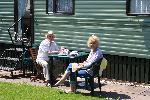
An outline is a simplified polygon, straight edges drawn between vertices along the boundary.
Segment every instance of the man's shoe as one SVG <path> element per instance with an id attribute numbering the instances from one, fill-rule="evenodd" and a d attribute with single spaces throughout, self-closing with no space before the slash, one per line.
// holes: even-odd
<path id="1" fill-rule="evenodd" d="M 50 81 L 48 80 L 46 81 L 45 82 L 47 87 L 51 87 Z"/>
<path id="2" fill-rule="evenodd" d="M 49 83 L 46 84 L 47 87 L 51 87 L 51 84 Z"/>

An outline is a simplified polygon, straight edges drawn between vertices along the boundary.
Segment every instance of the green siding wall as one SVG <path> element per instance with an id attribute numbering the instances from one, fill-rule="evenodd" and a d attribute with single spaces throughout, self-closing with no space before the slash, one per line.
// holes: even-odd
<path id="1" fill-rule="evenodd" d="M 105 54 L 117 55 L 134 57 L 143 58 L 150 58 L 150 47 L 149 49 L 150 39 L 149 30 L 150 18 L 148 17 L 142 17 L 126 16 L 126 0 L 75 0 L 75 15 L 71 16 L 55 15 L 48 15 L 46 14 L 45 1 L 41 0 L 36 0 L 35 3 L 35 21 L 36 19 L 35 26 L 35 43 L 39 43 L 43 38 L 44 40 L 44 35 L 48 30 L 52 30 L 56 31 L 56 36 L 57 36 L 56 40 L 58 44 L 66 47 L 70 49 L 85 50 L 87 50 L 86 42 L 88 37 L 91 33 L 94 33 L 100 37 L 101 41 L 101 48 Z"/>
<path id="2" fill-rule="evenodd" d="M 0 0 L 0 42 L 7 43 L 11 43 L 11 42 L 7 29 L 13 24 L 14 20 L 14 0 Z"/>
<path id="3" fill-rule="evenodd" d="M 149 47 L 150 41 L 150 36 L 149 32 L 150 28 L 150 18 L 145 16 L 145 17 L 126 16 L 126 0 L 75 0 L 75 15 L 71 16 L 63 15 L 52 15 L 54 14 L 48 15 L 46 13 L 46 0 L 34 0 L 35 29 L 35 43 L 40 43 L 44 38 L 44 33 L 47 33 L 48 30 L 54 30 L 56 33 L 56 40 L 59 45 L 64 46 L 70 49 L 83 50 L 88 50 L 86 44 L 89 35 L 93 33 L 100 37 L 101 41 L 101 48 L 105 54 L 117 55 L 133 57 L 142 58 L 150 58 L 150 45 Z M 13 0 L 0 0 L 0 42 L 9 43 L 11 43 L 7 30 L 8 27 L 13 24 L 14 20 L 14 13 L 13 4 L 14 6 Z"/>
<path id="4" fill-rule="evenodd" d="M 44 34 L 48 32 L 48 30 L 54 30 L 56 33 L 56 41 L 60 46 L 64 46 L 70 49 L 83 50 L 89 50 L 86 45 L 86 42 L 89 36 L 93 33 L 100 37 L 101 41 L 101 46 L 100 46 L 108 61 L 108 65 L 106 70 L 104 72 L 103 77 L 108 77 L 106 78 L 132 82 L 145 83 L 150 83 L 150 67 L 149 69 L 150 61 L 150 32 L 150 17 L 144 17 L 140 16 L 138 17 L 130 16 L 126 16 L 126 0 L 75 0 L 75 15 L 71 16 L 55 15 L 46 15 L 46 0 L 34 0 L 34 4 L 35 10 L 34 8 L 35 22 L 34 26 L 35 32 L 34 37 L 35 43 L 39 44 L 45 37 Z M 14 9 L 13 4 L 14 6 L 13 0 L 0 0 L 0 38 L 1 52 L 2 52 L 4 48 L 2 48 L 3 44 L 1 46 L 1 43 L 7 43 L 11 44 L 10 38 L 6 28 L 13 24 L 14 20 Z M 148 59 L 142 59 L 146 57 Z"/>

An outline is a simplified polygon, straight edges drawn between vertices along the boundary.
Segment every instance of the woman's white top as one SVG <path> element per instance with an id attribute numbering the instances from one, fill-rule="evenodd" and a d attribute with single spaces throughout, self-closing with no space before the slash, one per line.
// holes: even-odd
<path id="1" fill-rule="evenodd" d="M 91 53 L 90 51 L 88 58 L 86 59 L 86 63 L 85 63 L 83 68 L 87 68 L 93 64 L 94 62 L 99 61 L 102 57 L 103 59 L 103 55 L 102 52 L 100 48 L 97 48 L 95 52 L 94 53 L 91 49 Z M 93 75 L 93 71 L 90 69 L 85 70 L 91 75 Z"/>

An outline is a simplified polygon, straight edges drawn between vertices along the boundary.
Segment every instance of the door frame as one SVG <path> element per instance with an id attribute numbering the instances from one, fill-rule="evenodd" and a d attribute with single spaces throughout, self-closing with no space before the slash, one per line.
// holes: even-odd
<path id="1" fill-rule="evenodd" d="M 33 43 L 34 43 L 34 0 L 30 0 L 30 25 L 29 25 L 31 28 L 31 42 L 30 42 L 32 47 Z M 14 23 L 18 21 L 19 20 L 18 13 L 19 12 L 18 9 L 18 0 L 14 0 Z M 17 32 L 18 34 L 18 23 L 16 23 L 14 27 L 14 32 Z"/>

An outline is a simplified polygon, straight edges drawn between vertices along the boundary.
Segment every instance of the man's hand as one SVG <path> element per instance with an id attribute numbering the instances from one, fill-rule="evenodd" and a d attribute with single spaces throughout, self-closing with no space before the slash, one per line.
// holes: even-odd
<path id="1" fill-rule="evenodd" d="M 58 54 L 60 52 L 58 51 L 51 51 L 50 53 L 50 51 L 47 53 L 54 54 Z"/>

